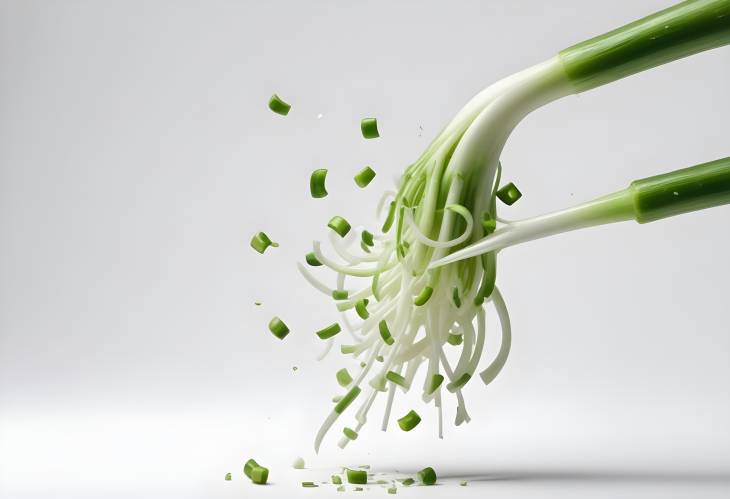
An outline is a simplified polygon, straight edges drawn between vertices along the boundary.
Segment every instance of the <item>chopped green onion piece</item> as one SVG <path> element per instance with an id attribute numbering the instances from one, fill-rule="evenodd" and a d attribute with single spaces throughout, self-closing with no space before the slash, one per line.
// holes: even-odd
<path id="1" fill-rule="evenodd" d="M 318 169 L 313 171 L 310 177 L 310 193 L 313 198 L 321 198 L 326 197 L 328 193 L 325 186 L 325 182 L 328 170 L 326 169 Z"/>
<path id="2" fill-rule="evenodd" d="M 364 118 L 361 122 L 361 131 L 364 138 L 369 139 L 380 137 L 377 126 L 377 122 L 376 118 Z"/>
<path id="3" fill-rule="evenodd" d="M 342 479 L 338 474 L 337 476 L 336 474 L 331 476 L 331 482 L 336 485 L 341 485 L 342 483 Z"/>
<path id="4" fill-rule="evenodd" d="M 232 475 L 230 472 L 225 474 L 224 480 L 229 481 L 233 480 L 232 479 Z"/>
<path id="5" fill-rule="evenodd" d="M 394 201 L 390 203 L 388 213 L 381 230 L 383 233 L 387 233 L 391 228 L 394 221 L 395 215 L 395 210 L 396 204 Z"/>
<path id="6" fill-rule="evenodd" d="M 369 312 L 367 311 L 367 307 L 369 300 L 365 298 L 358 301 L 355 305 L 355 309 L 358 316 L 364 320 L 369 318 Z"/>
<path id="7" fill-rule="evenodd" d="M 456 346 L 460 345 L 463 341 L 463 339 L 462 335 L 458 334 L 449 334 L 447 338 L 447 342 L 452 345 Z"/>
<path id="8" fill-rule="evenodd" d="M 465 373 L 454 381 L 448 384 L 447 385 L 447 390 L 453 393 L 458 389 L 462 387 L 471 379 L 471 374 Z"/>
<path id="9" fill-rule="evenodd" d="M 363 368 L 365 368 L 367 364 L 363 361 L 360 362 L 360 367 Z"/>
<path id="10" fill-rule="evenodd" d="M 496 230 L 496 220 L 491 216 L 489 212 L 486 211 L 482 213 L 482 217 L 481 224 L 484 231 L 485 236 L 490 234 Z"/>
<path id="11" fill-rule="evenodd" d="M 499 199 L 505 204 L 509 206 L 513 204 L 523 196 L 519 189 L 511 182 L 506 185 L 498 190 L 496 194 Z"/>
<path id="12" fill-rule="evenodd" d="M 407 380 L 401 375 L 397 373 L 392 371 L 388 371 L 385 375 L 386 379 L 404 388 L 408 388 Z"/>
<path id="13" fill-rule="evenodd" d="M 270 99 L 268 105 L 269 109 L 274 112 L 278 114 L 286 116 L 289 112 L 291 108 L 291 105 L 282 100 L 277 94 L 273 94 Z"/>
<path id="14" fill-rule="evenodd" d="M 460 484 L 460 486 L 467 486 L 467 481 L 461 481 Z"/>
<path id="15" fill-rule="evenodd" d="M 397 488 L 395 487 L 389 487 L 387 490 L 388 494 L 396 494 L 397 492 Z"/>
<path id="16" fill-rule="evenodd" d="M 421 421 L 420 417 L 414 410 L 410 410 L 406 415 L 401 418 L 397 420 L 399 426 L 402 430 L 407 432 L 411 430 L 417 426 Z"/>
<path id="17" fill-rule="evenodd" d="M 421 291 L 418 296 L 414 299 L 414 304 L 417 306 L 421 306 L 425 304 L 429 300 L 433 293 L 433 288 L 430 286 L 425 286 Z"/>
<path id="18" fill-rule="evenodd" d="M 299 456 L 293 461 L 292 467 L 295 469 L 304 469 L 305 467 L 305 462 L 303 458 Z"/>
<path id="19" fill-rule="evenodd" d="M 388 345 L 392 345 L 395 341 L 390 332 L 387 324 L 385 320 L 380 320 L 379 327 L 380 335 L 384 342 Z"/>
<path id="20" fill-rule="evenodd" d="M 341 345 L 340 349 L 342 354 L 351 354 L 355 352 L 356 350 L 356 345 Z"/>
<path id="21" fill-rule="evenodd" d="M 372 378 L 369 382 L 370 386 L 376 390 L 381 392 L 385 392 L 386 390 L 386 381 L 385 377 L 381 376 L 379 376 Z"/>
<path id="22" fill-rule="evenodd" d="M 342 395 L 336 395 L 332 397 L 332 402 L 335 403 L 339 402 L 342 398 Z"/>
<path id="23" fill-rule="evenodd" d="M 337 323 L 333 323 L 333 324 L 323 329 L 316 332 L 317 336 L 321 339 L 328 339 L 332 337 L 341 332 L 341 326 Z"/>
<path id="24" fill-rule="evenodd" d="M 328 226 L 336 232 L 341 237 L 345 237 L 351 228 L 350 224 L 343 218 L 339 216 L 335 216 L 329 221 Z"/>
<path id="25" fill-rule="evenodd" d="M 361 240 L 360 246 L 362 250 L 366 253 L 371 253 L 371 249 L 362 241 Z"/>
<path id="26" fill-rule="evenodd" d="M 380 363 L 384 362 L 384 357 L 381 355 L 377 355 L 375 359 L 377 360 L 375 361 L 382 362 Z"/>
<path id="27" fill-rule="evenodd" d="M 251 238 L 250 244 L 253 249 L 262 255 L 269 246 L 274 247 L 279 247 L 278 243 L 272 242 L 268 236 L 263 232 L 258 232 Z"/>
<path id="28" fill-rule="evenodd" d="M 352 381 L 352 377 L 351 376 L 346 368 L 341 368 L 343 369 L 338 370 L 336 374 L 336 378 L 339 385 L 343 387 L 347 387 Z"/>
<path id="29" fill-rule="evenodd" d="M 346 290 L 333 290 L 332 295 L 333 299 L 338 300 L 346 300 L 349 296 L 349 292 Z"/>
<path id="30" fill-rule="evenodd" d="M 354 179 L 357 185 L 361 188 L 365 187 L 376 177 L 376 173 L 370 166 L 366 166 L 356 175 L 355 175 Z"/>
<path id="31" fill-rule="evenodd" d="M 462 303 L 460 298 L 459 293 L 458 287 L 453 287 L 452 292 L 452 298 L 454 305 L 458 308 L 460 308 Z"/>
<path id="32" fill-rule="evenodd" d="M 352 470 L 354 469 L 346 469 L 347 482 L 351 484 L 367 484 L 367 472 L 363 470 Z"/>
<path id="33" fill-rule="evenodd" d="M 251 469 L 251 479 L 253 483 L 262 485 L 267 483 L 269 471 L 268 468 L 258 466 Z"/>
<path id="34" fill-rule="evenodd" d="M 313 266 L 322 266 L 322 264 L 317 258 L 313 251 L 311 252 L 306 254 L 305 258 L 308 265 Z"/>
<path id="35" fill-rule="evenodd" d="M 277 317 L 273 317 L 269 323 L 268 327 L 272 334 L 279 339 L 282 340 L 289 334 L 290 330 L 283 321 Z"/>
<path id="36" fill-rule="evenodd" d="M 337 403 L 334 409 L 336 413 L 340 414 L 346 410 L 347 408 L 354 400 L 360 394 L 361 390 L 359 387 L 355 386 Z"/>
<path id="37" fill-rule="evenodd" d="M 317 487 L 319 486 L 313 482 L 309 481 L 303 481 L 305 482 L 301 482 L 301 486 L 306 488 L 310 488 Z"/>
<path id="38" fill-rule="evenodd" d="M 430 395 L 436 391 L 437 390 L 444 380 L 444 376 L 440 374 L 434 374 L 432 377 L 428 387 L 427 394 Z"/>
<path id="39" fill-rule="evenodd" d="M 436 474 L 432 467 L 427 467 L 417 473 L 419 479 L 423 485 L 432 485 L 436 483 L 437 479 Z"/>
<path id="40" fill-rule="evenodd" d="M 259 467 L 258 463 L 253 459 L 249 459 L 244 465 L 244 469 L 243 469 L 245 476 L 247 476 L 250 480 L 251 476 L 251 472 L 254 468 Z"/>
<path id="41" fill-rule="evenodd" d="M 401 481 L 404 486 L 409 486 L 415 483 L 415 480 L 412 478 L 407 478 Z"/>
<path id="42" fill-rule="evenodd" d="M 368 231 L 367 230 L 363 230 L 361 236 L 362 241 L 366 246 L 370 246 L 370 247 L 374 246 L 374 235 Z"/>
<path id="43" fill-rule="evenodd" d="M 358 433 L 350 428 L 346 426 L 343 430 L 344 435 L 350 440 L 356 440 L 358 436 Z"/>
<path id="44" fill-rule="evenodd" d="M 260 306 L 263 304 L 260 302 L 254 302 L 254 305 L 256 306 Z"/>

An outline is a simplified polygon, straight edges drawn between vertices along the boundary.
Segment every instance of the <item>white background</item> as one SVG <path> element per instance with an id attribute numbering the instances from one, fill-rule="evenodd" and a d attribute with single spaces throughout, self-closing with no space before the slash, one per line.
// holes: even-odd
<path id="1" fill-rule="evenodd" d="M 439 472 L 443 486 L 398 491 L 405 496 L 574 497 L 726 497 L 730 486 L 729 208 L 725 207 L 641 226 L 633 222 L 568 234 L 510 249 L 501 256 L 498 280 L 513 317 L 513 355 L 493 386 L 472 381 L 465 391 L 473 422 L 455 429 L 450 402 L 444 441 L 436 439 L 434 408 L 421 405 L 416 394 L 396 401 L 395 416 L 415 407 L 425 420 L 412 433 L 378 431 L 382 401 L 374 406 L 371 424 L 345 452 L 329 437 L 316 458 L 311 443 L 337 389 L 333 373 L 346 362 L 337 354 L 319 364 L 314 359 L 322 343 L 312 333 L 335 319 L 332 303 L 308 287 L 294 267 L 336 213 L 358 224 L 375 224 L 374 203 L 463 103 L 487 84 L 554 55 L 560 49 L 667 6 L 667 1 L 590 1 L 514 2 L 490 1 L 0 2 L 0 497 L 280 497 L 336 495 L 332 488 L 301 489 L 298 482 L 326 476 L 330 467 L 368 463 L 377 471 L 413 471 L 430 464 Z M 729 155 L 730 48 L 701 54 L 552 105 L 532 114 L 516 129 L 504 152 L 505 180 L 513 180 L 526 195 L 502 214 L 512 219 L 553 210 L 625 187 L 631 180 Z M 250 456 L 270 466 L 272 486 L 257 488 L 242 478 L 241 465 Z M 328 167 L 328 198 L 314 201 L 307 192 L 310 171 Z M 252 233 L 265 229 L 282 246 L 259 256 L 247 245 Z M 366 141 L 360 137 L 359 119 L 377 115 L 382 139 Z M 288 118 L 270 113 L 265 103 L 274 91 L 294 105 Z M 265 328 L 272 315 L 281 315 L 293 331 L 282 343 Z M 356 188 L 351 176 L 367 163 L 379 174 L 366 190 Z M 299 454 L 315 469 L 294 473 L 289 464 Z M 367 494 L 386 494 L 375 485 Z"/>

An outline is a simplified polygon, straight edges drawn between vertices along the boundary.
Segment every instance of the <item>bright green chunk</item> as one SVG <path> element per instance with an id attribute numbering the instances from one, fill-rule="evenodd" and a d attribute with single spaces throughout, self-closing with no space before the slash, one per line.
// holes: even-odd
<path id="1" fill-rule="evenodd" d="M 388 371 L 385 375 L 386 379 L 394 383 L 407 389 L 408 385 L 406 379 L 401 375 L 397 373 L 392 371 Z"/>
<path id="2" fill-rule="evenodd" d="M 334 409 L 336 413 L 340 414 L 345 411 L 354 400 L 360 394 L 361 390 L 359 387 L 355 386 L 337 403 Z"/>
<path id="3" fill-rule="evenodd" d="M 425 286 L 421 291 L 414 300 L 414 304 L 417 306 L 421 306 L 425 304 L 431 297 L 433 293 L 433 288 L 429 286 Z"/>
<path id="4" fill-rule="evenodd" d="M 414 410 L 410 410 L 406 415 L 401 418 L 397 420 L 400 428 L 404 431 L 410 431 L 418 425 L 421 421 L 420 417 Z"/>
<path id="5" fill-rule="evenodd" d="M 346 474 L 348 483 L 353 484 L 367 484 L 367 472 L 363 470 L 352 470 L 354 469 L 346 469 Z"/>
<path id="6" fill-rule="evenodd" d="M 233 480 L 232 479 L 232 475 L 230 472 L 225 474 L 224 480 L 229 481 Z"/>
<path id="7" fill-rule="evenodd" d="M 250 480 L 251 476 L 251 472 L 254 468 L 259 467 L 258 463 L 253 459 L 249 459 L 244 465 L 244 469 L 243 469 L 245 476 L 247 476 Z"/>
<path id="8" fill-rule="evenodd" d="M 342 483 L 342 479 L 338 474 L 337 476 L 336 474 L 331 476 L 331 480 L 332 484 L 339 485 L 343 484 Z"/>
<path id="9" fill-rule="evenodd" d="M 509 206 L 513 204 L 522 197 L 522 193 L 519 190 L 514 184 L 511 182 L 499 189 L 496 194 L 499 199 L 505 204 Z"/>
<path id="10" fill-rule="evenodd" d="M 343 430 L 344 435 L 350 440 L 356 440 L 358 436 L 358 433 L 354 430 L 348 427 L 344 427 Z"/>
<path id="11" fill-rule="evenodd" d="M 390 332 L 387 324 L 385 320 L 381 320 L 379 323 L 379 329 L 380 335 L 384 342 L 388 345 L 392 345 L 395 341 Z"/>
<path id="12" fill-rule="evenodd" d="M 388 213 L 381 230 L 383 233 L 387 233 L 391 228 L 395 218 L 395 209 L 396 205 L 394 201 L 390 203 Z"/>
<path id="13" fill-rule="evenodd" d="M 437 482 L 437 477 L 435 472 L 432 467 L 427 467 L 418 472 L 417 475 L 420 481 L 424 485 L 433 485 Z"/>
<path id="14" fill-rule="evenodd" d="M 354 179 L 357 185 L 361 188 L 365 187 L 376 177 L 376 173 L 370 166 L 366 166 L 356 175 L 355 175 Z"/>
<path id="15" fill-rule="evenodd" d="M 481 224 L 484 231 L 484 236 L 488 235 L 492 233 L 496 230 L 496 220 L 491 216 L 489 212 L 486 211 L 482 213 Z"/>
<path id="16" fill-rule="evenodd" d="M 326 178 L 328 171 L 327 169 L 318 169 L 313 171 L 310 177 L 310 193 L 313 198 L 322 198 L 328 195 L 325 184 Z"/>
<path id="17" fill-rule="evenodd" d="M 341 326 L 337 323 L 333 323 L 333 324 L 323 329 L 316 332 L 317 336 L 321 339 L 328 339 L 332 337 L 341 332 Z"/>
<path id="18" fill-rule="evenodd" d="M 251 238 L 250 245 L 253 249 L 262 255 L 269 246 L 278 248 L 279 244 L 274 242 L 263 232 L 258 232 Z"/>
<path id="19" fill-rule="evenodd" d="M 437 390 L 444 380 L 444 376 L 440 374 L 434 374 L 432 377 L 427 390 L 427 394 L 430 395 Z"/>
<path id="20" fill-rule="evenodd" d="M 282 340 L 289 334 L 290 330 L 282 320 L 277 317 L 273 317 L 269 323 L 268 327 L 272 334 L 279 339 Z"/>
<path id="21" fill-rule="evenodd" d="M 346 290 L 333 290 L 332 295 L 333 299 L 338 300 L 345 300 L 349 297 L 349 292 Z"/>
<path id="22" fill-rule="evenodd" d="M 339 385 L 343 387 L 347 387 L 352 381 L 352 377 L 351 376 L 346 368 L 341 368 L 343 369 L 338 370 L 336 374 L 336 378 Z"/>
<path id="23" fill-rule="evenodd" d="M 448 384 L 447 385 L 447 390 L 452 393 L 462 387 L 471 379 L 471 374 L 465 373 L 454 381 Z"/>
<path id="24" fill-rule="evenodd" d="M 305 482 L 301 482 L 301 486 L 305 488 L 309 488 L 318 487 L 318 485 L 313 482 L 309 481 L 303 481 Z"/>
<path id="25" fill-rule="evenodd" d="M 282 100 L 277 94 L 273 94 L 270 99 L 268 105 L 269 109 L 274 112 L 278 114 L 286 116 L 289 112 L 291 108 L 291 105 Z"/>
<path id="26" fill-rule="evenodd" d="M 452 292 L 452 298 L 454 305 L 458 308 L 460 308 L 462 303 L 460 298 L 459 291 L 458 287 L 453 287 Z"/>
<path id="27" fill-rule="evenodd" d="M 359 317 L 364 320 L 369 317 L 369 313 L 367 310 L 367 306 L 370 301 L 366 298 L 358 301 L 355 305 L 355 310 Z"/>
<path id="28" fill-rule="evenodd" d="M 367 230 L 363 230 L 361 235 L 362 243 L 367 246 L 372 247 L 374 246 L 374 235 L 368 231 Z"/>
<path id="29" fill-rule="evenodd" d="M 349 232 L 351 228 L 350 224 L 343 217 L 335 216 L 329 221 L 328 226 L 337 233 L 341 237 L 345 237 Z"/>
<path id="30" fill-rule="evenodd" d="M 459 334 L 449 334 L 447 338 L 447 342 L 452 345 L 456 346 L 460 345 L 463 341 L 463 336 Z"/>
<path id="31" fill-rule="evenodd" d="M 323 264 L 319 261 L 314 253 L 315 252 L 311 252 L 306 254 L 305 258 L 308 265 L 313 266 L 322 266 Z"/>
<path id="32" fill-rule="evenodd" d="M 379 137 L 379 134 L 377 126 L 377 122 L 376 118 L 364 118 L 361 122 L 361 130 L 363 137 L 367 139 L 371 139 Z"/>
<path id="33" fill-rule="evenodd" d="M 253 483 L 261 485 L 267 483 L 269 472 L 268 468 L 258 466 L 251 469 L 251 479 Z"/>

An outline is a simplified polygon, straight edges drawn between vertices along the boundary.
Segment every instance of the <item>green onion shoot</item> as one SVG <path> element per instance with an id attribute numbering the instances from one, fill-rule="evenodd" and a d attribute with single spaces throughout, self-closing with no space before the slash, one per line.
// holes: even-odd
<path id="1" fill-rule="evenodd" d="M 356 174 L 354 178 L 355 182 L 360 188 L 364 188 L 369 185 L 371 181 L 375 178 L 376 172 L 369 166 L 365 166 L 361 171 Z"/>
<path id="2" fill-rule="evenodd" d="M 316 332 L 317 336 L 321 339 L 327 339 L 331 338 L 341 332 L 341 326 L 337 323 L 333 323 L 333 324 Z"/>
<path id="3" fill-rule="evenodd" d="M 410 431 L 418 425 L 421 421 L 420 417 L 413 409 L 404 416 L 398 420 L 398 424 L 401 429 L 406 432 Z"/>
<path id="4" fill-rule="evenodd" d="M 374 118 L 365 118 L 361 120 L 361 128 L 362 136 L 367 139 L 379 138 L 379 133 L 377 124 L 377 120 Z"/>
<path id="5" fill-rule="evenodd" d="M 268 237 L 266 233 L 262 232 L 257 232 L 252 238 L 250 242 L 250 246 L 256 251 L 262 255 L 268 247 L 277 247 L 280 245 L 274 242 Z"/>
<path id="6" fill-rule="evenodd" d="M 279 339 L 282 340 L 288 335 L 290 331 L 286 324 L 282 320 L 277 317 L 273 317 L 269 323 L 269 329 L 272 334 Z"/>
<path id="7" fill-rule="evenodd" d="M 327 169 L 318 169 L 313 171 L 310 177 L 310 193 L 312 198 L 322 198 L 327 197 L 328 193 L 325 186 L 325 182 L 327 174 Z"/>
<path id="8" fill-rule="evenodd" d="M 350 224 L 343 217 L 335 216 L 329 221 L 328 226 L 340 236 L 344 238 L 349 232 L 351 228 Z"/>
<path id="9" fill-rule="evenodd" d="M 277 94 L 273 94 L 270 99 L 268 105 L 269 109 L 274 112 L 281 115 L 286 116 L 289 112 L 291 108 L 291 105 L 282 100 Z"/>
<path id="10" fill-rule="evenodd" d="M 308 265 L 313 266 L 322 266 L 323 264 L 319 261 L 314 253 L 315 252 L 311 252 L 306 254 L 305 259 Z"/>

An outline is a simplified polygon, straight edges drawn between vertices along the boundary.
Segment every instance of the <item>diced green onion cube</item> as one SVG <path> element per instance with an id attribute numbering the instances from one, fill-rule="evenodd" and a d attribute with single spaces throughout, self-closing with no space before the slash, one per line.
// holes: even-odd
<path id="1" fill-rule="evenodd" d="M 505 204 L 509 206 L 513 204 L 522 197 L 522 193 L 519 190 L 514 184 L 511 182 L 499 189 L 496 194 L 499 199 Z"/>
<path id="2" fill-rule="evenodd" d="M 343 369 L 338 370 L 336 374 L 336 378 L 339 385 L 343 387 L 347 387 L 352 381 L 352 377 L 351 376 L 346 368 L 341 368 Z"/>
<path id="3" fill-rule="evenodd" d="M 317 258 L 313 251 L 311 252 L 306 254 L 305 258 L 308 265 L 313 266 L 322 266 L 322 264 Z"/>
<path id="4" fill-rule="evenodd" d="M 364 138 L 369 139 L 380 137 L 377 126 L 377 122 L 376 118 L 365 118 L 361 120 L 361 131 Z"/>
<path id="5" fill-rule="evenodd" d="M 370 247 L 374 246 L 374 235 L 368 231 L 367 230 L 363 230 L 361 236 L 362 241 L 365 245 Z"/>
<path id="6" fill-rule="evenodd" d="M 332 337 L 341 332 L 341 326 L 337 323 L 333 323 L 333 324 L 323 329 L 316 332 L 317 336 L 321 339 L 328 339 Z"/>
<path id="7" fill-rule="evenodd" d="M 335 216 L 329 221 L 328 226 L 337 233 L 341 237 L 345 237 L 349 232 L 351 228 L 350 224 L 343 217 Z"/>
<path id="8" fill-rule="evenodd" d="M 348 427 L 344 427 L 343 430 L 344 435 L 350 440 L 356 440 L 358 436 L 358 433 L 354 430 Z"/>
<path id="9" fill-rule="evenodd" d="M 355 309 L 358 316 L 364 320 L 369 317 L 369 312 L 367 311 L 367 307 L 369 300 L 365 298 L 358 301 L 355 305 Z"/>
<path id="10" fill-rule="evenodd" d="M 354 469 L 346 469 L 347 482 L 351 484 L 367 484 L 367 472 L 363 470 L 352 470 Z"/>
<path id="11" fill-rule="evenodd" d="M 290 330 L 282 320 L 277 317 L 273 317 L 269 323 L 268 327 L 272 334 L 279 339 L 282 340 L 289 334 Z"/>
<path id="12" fill-rule="evenodd" d="M 433 485 L 437 482 L 437 477 L 435 472 L 432 467 L 427 467 L 418 472 L 417 475 L 420 481 L 424 485 Z"/>
<path id="13" fill-rule="evenodd" d="M 259 467 L 258 463 L 253 459 L 249 459 L 244 465 L 244 469 L 243 469 L 245 476 L 247 476 L 250 480 L 251 476 L 251 472 L 254 468 Z"/>
<path id="14" fill-rule="evenodd" d="M 447 338 L 447 342 L 452 345 L 456 346 L 460 345 L 463 341 L 463 339 L 462 335 L 458 334 L 449 334 Z"/>
<path id="15" fill-rule="evenodd" d="M 410 410 L 406 415 L 401 418 L 397 420 L 399 426 L 402 430 L 407 432 L 411 430 L 417 426 L 421 421 L 420 417 L 414 410 Z"/>
<path id="16" fill-rule="evenodd" d="M 258 232 L 251 238 L 250 245 L 253 249 L 262 255 L 269 246 L 274 247 L 279 247 L 278 243 L 272 242 L 270 238 L 263 232 Z"/>
<path id="17" fill-rule="evenodd" d="M 336 474 L 331 476 L 331 480 L 332 484 L 339 485 L 343 484 L 342 483 L 342 479 L 338 474 L 337 476 Z"/>
<path id="18" fill-rule="evenodd" d="M 333 299 L 338 300 L 345 300 L 349 297 L 349 292 L 346 290 L 333 290 L 332 295 Z"/>
<path id="19" fill-rule="evenodd" d="M 415 483 L 415 480 L 412 478 L 407 478 L 401 481 L 404 486 L 409 486 Z"/>
<path id="20" fill-rule="evenodd" d="M 269 101 L 268 106 L 270 110 L 278 114 L 286 116 L 289 112 L 291 108 L 291 105 L 282 100 L 277 94 L 273 94 Z"/>
<path id="21" fill-rule="evenodd" d="M 471 379 L 471 374 L 465 373 L 457 379 L 447 385 L 447 390 L 452 393 L 462 387 Z"/>
<path id="22" fill-rule="evenodd" d="M 425 286 L 421 291 L 414 300 L 414 304 L 417 306 L 421 306 L 425 304 L 431 297 L 433 293 L 433 288 L 429 286 Z"/>
<path id="23" fill-rule="evenodd" d="M 225 474 L 224 480 L 229 481 L 233 480 L 232 479 L 232 475 L 230 472 Z"/>
<path id="24" fill-rule="evenodd" d="M 337 403 L 334 409 L 336 413 L 340 414 L 345 411 L 354 400 L 360 394 L 361 390 L 359 387 L 355 386 Z"/>
<path id="25" fill-rule="evenodd" d="M 313 171 L 310 177 L 310 193 L 313 198 L 321 198 L 326 197 L 328 193 L 325 186 L 325 182 L 328 170 L 326 169 L 318 169 Z"/>
<path id="26" fill-rule="evenodd" d="M 253 483 L 262 485 L 267 483 L 269 471 L 268 468 L 258 466 L 251 469 L 251 479 Z"/>
<path id="27" fill-rule="evenodd" d="M 298 456 L 294 461 L 291 466 L 295 469 L 304 469 L 305 467 L 305 463 L 304 459 L 300 456 Z"/>
<path id="28" fill-rule="evenodd" d="M 376 173 L 370 166 L 366 166 L 356 175 L 355 175 L 354 179 L 357 185 L 361 188 L 365 187 L 376 177 Z"/>
<path id="29" fill-rule="evenodd" d="M 427 390 L 427 394 L 430 395 L 437 390 L 444 380 L 444 379 L 443 375 L 439 374 L 434 374 L 432 377 Z"/>
<path id="30" fill-rule="evenodd" d="M 395 341 L 391 334 L 387 324 L 385 320 L 381 320 L 379 323 L 379 329 L 380 335 L 384 342 L 388 345 L 392 345 Z"/>
<path id="31" fill-rule="evenodd" d="M 409 388 L 408 387 L 406 380 L 403 376 L 397 373 L 392 371 L 388 371 L 385 375 L 386 379 L 396 384 L 405 388 Z"/>

